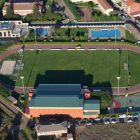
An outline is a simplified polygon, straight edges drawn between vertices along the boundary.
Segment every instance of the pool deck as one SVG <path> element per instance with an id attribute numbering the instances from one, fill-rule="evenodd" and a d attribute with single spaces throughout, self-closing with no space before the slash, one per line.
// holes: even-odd
<path id="1" fill-rule="evenodd" d="M 110 30 L 115 28 L 113 27 L 107 27 L 99 28 L 101 27 L 97 28 L 99 27 L 95 28 L 89 28 L 88 31 L 88 38 L 89 38 L 93 39 L 97 39 L 92 37 L 92 38 L 91 37 L 91 30 L 98 30 L 105 29 L 109 29 Z M 120 27 L 116 28 L 119 29 L 121 32 L 121 37 L 117 37 L 115 38 L 119 39 L 123 37 L 124 39 L 126 37 L 125 34 L 125 29 Z M 105 38 L 103 37 L 101 38 L 100 36 L 100 39 L 108 39 L 110 37 L 107 38 L 106 36 Z M 111 37 L 113 40 L 115 37 Z"/>

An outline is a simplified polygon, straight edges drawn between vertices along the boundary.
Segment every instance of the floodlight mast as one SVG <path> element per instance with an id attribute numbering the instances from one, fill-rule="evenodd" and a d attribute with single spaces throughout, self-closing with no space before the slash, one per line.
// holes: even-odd
<path id="1" fill-rule="evenodd" d="M 116 77 L 118 81 L 118 97 L 119 95 L 119 81 L 121 77 Z"/>
<path id="2" fill-rule="evenodd" d="M 24 96 L 25 94 L 24 83 L 23 81 L 24 77 L 22 76 L 20 77 L 22 81 L 23 90 Z"/>

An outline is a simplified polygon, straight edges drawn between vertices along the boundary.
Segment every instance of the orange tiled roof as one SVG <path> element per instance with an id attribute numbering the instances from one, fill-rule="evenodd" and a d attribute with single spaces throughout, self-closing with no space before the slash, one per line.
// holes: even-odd
<path id="1" fill-rule="evenodd" d="M 108 0 L 97 0 L 100 5 L 106 10 L 112 8 L 112 6 L 106 1 Z"/>
<path id="2" fill-rule="evenodd" d="M 24 3 L 15 3 L 5 2 L 3 9 L 4 10 L 6 10 L 8 5 L 14 4 L 13 5 L 13 10 L 33 10 L 34 4 L 38 4 L 37 5 L 40 11 L 42 8 L 43 3 L 41 0 L 40 2 L 36 2 Z"/>

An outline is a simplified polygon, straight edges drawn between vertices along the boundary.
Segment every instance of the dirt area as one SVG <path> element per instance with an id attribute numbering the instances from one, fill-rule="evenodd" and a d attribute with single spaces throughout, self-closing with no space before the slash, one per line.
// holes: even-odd
<path id="1" fill-rule="evenodd" d="M 140 128 L 138 123 L 123 123 L 125 124 L 120 124 L 102 125 L 90 126 L 86 126 L 85 130 L 81 133 L 78 135 L 77 133 L 77 139 L 80 140 L 136 140 L 140 139 Z"/>
<path id="2" fill-rule="evenodd" d="M 83 18 L 83 19 L 80 21 L 85 22 L 91 21 L 91 12 L 86 8 L 81 8 L 83 9 L 79 9 L 78 12 L 80 13 Z"/>

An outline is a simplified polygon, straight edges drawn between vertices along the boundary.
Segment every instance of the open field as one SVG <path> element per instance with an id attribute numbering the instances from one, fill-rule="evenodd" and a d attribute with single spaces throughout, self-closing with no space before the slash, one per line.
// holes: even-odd
<path id="1" fill-rule="evenodd" d="M 79 135 L 78 136 L 78 140 L 136 140 L 140 139 L 140 128 L 138 123 L 123 123 L 125 124 L 120 124 L 102 125 L 90 126 L 86 126 L 85 130 Z"/>
<path id="2" fill-rule="evenodd" d="M 139 84 L 139 80 L 140 70 L 139 66 L 140 64 L 140 55 L 136 53 L 129 51 L 126 50 L 122 51 L 105 51 L 101 50 L 95 51 L 61 51 L 25 51 L 24 59 L 23 62 L 25 66 L 24 66 L 23 70 L 21 70 L 19 75 L 18 77 L 17 86 L 22 86 L 20 76 L 24 76 L 24 82 L 25 86 L 31 87 L 33 86 L 37 88 L 38 84 L 44 83 L 49 84 L 69 84 L 73 83 L 74 84 L 79 83 L 83 85 L 85 85 L 97 87 L 117 87 L 117 81 L 116 76 L 121 76 L 120 85 L 120 86 L 124 87 L 128 85 L 128 72 L 126 69 L 124 72 L 124 64 L 127 60 L 127 54 L 129 54 L 130 70 L 131 75 L 130 82 L 130 86 L 134 85 Z"/>

